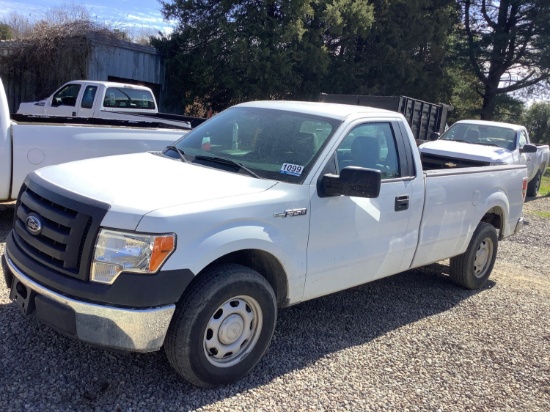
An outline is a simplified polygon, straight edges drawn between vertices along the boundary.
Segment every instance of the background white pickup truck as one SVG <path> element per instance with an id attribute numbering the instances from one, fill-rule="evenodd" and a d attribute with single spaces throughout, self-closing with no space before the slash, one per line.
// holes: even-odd
<path id="1" fill-rule="evenodd" d="M 66 117 L 101 117 L 113 112 L 122 113 L 147 113 L 154 114 L 158 113 L 156 100 L 150 88 L 143 86 L 111 82 L 75 80 L 65 84 L 46 99 L 36 102 L 21 103 L 17 113 L 35 115 L 50 115 Z"/>
<path id="2" fill-rule="evenodd" d="M 446 167 L 451 168 L 489 165 L 518 164 L 526 165 L 528 169 L 528 178 L 529 182 L 527 196 L 533 197 L 537 195 L 543 175 L 549 164 L 550 152 L 548 145 L 537 145 L 531 144 L 526 128 L 520 125 L 505 123 L 474 120 L 463 120 L 455 123 L 436 141 L 425 143 L 419 146 L 423 163 L 426 169 Z"/>
<path id="3" fill-rule="evenodd" d="M 17 115 L 27 115 L 57 117 L 74 118 L 110 119 L 156 123 L 161 123 L 165 126 L 195 127 L 206 119 L 163 113 L 159 113 L 157 101 L 151 89 L 144 86 L 114 82 L 83 80 L 75 80 L 65 84 L 47 98 L 37 102 L 21 103 Z"/>
<path id="4" fill-rule="evenodd" d="M 185 134 L 190 129 L 165 129 L 149 127 L 126 126 L 90 125 L 51 123 L 37 121 L 29 122 L 15 122 L 11 120 L 4 88 L 0 79 L 0 202 L 16 198 L 22 183 L 29 172 L 41 167 L 77 160 L 117 154 L 161 150 Z"/>
<path id="5" fill-rule="evenodd" d="M 85 160 L 36 170 L 27 177 L 16 206 L 16 220 L 7 240 L 2 262 L 10 295 L 24 313 L 33 315 L 62 332 L 92 344 L 124 350 L 153 351 L 164 347 L 170 363 L 182 376 L 198 386 L 212 386 L 232 382 L 249 372 L 265 353 L 273 335 L 278 309 L 450 257 L 451 280 L 469 289 L 482 288 L 493 269 L 499 240 L 511 235 L 520 227 L 526 184 L 526 167 L 516 165 L 423 171 L 414 138 L 402 114 L 359 106 L 318 103 L 272 101 L 242 104 L 221 112 L 162 153 L 142 153 Z"/>

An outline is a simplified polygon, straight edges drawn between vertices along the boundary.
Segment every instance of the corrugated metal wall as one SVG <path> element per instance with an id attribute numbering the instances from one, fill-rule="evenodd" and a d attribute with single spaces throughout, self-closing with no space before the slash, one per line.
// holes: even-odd
<path id="1" fill-rule="evenodd" d="M 141 45 L 120 41 L 99 42 L 92 38 L 93 50 L 88 67 L 88 79 L 105 80 L 110 76 L 135 80 L 158 84 L 162 84 L 164 80 L 164 68 L 160 56 L 155 48 L 148 46 Z"/>

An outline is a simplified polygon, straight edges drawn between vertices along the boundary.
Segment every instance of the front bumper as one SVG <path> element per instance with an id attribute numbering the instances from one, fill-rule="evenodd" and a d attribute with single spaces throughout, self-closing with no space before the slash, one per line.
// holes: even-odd
<path id="1" fill-rule="evenodd" d="M 176 306 L 172 304 L 152 308 L 140 309 L 119 308 L 106 305 L 100 305 L 72 299 L 52 291 L 35 282 L 20 271 L 9 257 L 5 255 L 2 257 L 4 270 L 8 269 L 10 273 L 5 273 L 5 277 L 8 287 L 12 288 L 10 296 L 22 308 L 25 313 L 32 314 L 45 323 L 61 332 L 93 345 L 119 350 L 143 352 L 149 352 L 158 350 L 162 347 L 166 333 Z"/>

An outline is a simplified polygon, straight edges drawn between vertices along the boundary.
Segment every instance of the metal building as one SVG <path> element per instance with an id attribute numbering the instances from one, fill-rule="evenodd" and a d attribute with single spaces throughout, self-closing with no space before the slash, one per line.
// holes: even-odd
<path id="1" fill-rule="evenodd" d="M 57 60 L 56 69 L 52 71 L 51 61 L 44 65 L 26 64 L 16 52 L 23 49 L 25 43 L 17 41 L 0 41 L 0 74 L 6 90 L 10 112 L 14 113 L 22 101 L 35 101 L 45 98 L 66 82 L 79 79 L 117 81 L 148 86 L 153 90 L 162 112 L 162 93 L 165 75 L 164 65 L 160 54 L 154 47 L 138 44 L 91 32 L 93 33 L 62 39 L 64 47 L 57 47 L 50 60 Z M 74 52 L 85 48 L 87 52 L 83 53 Z"/>

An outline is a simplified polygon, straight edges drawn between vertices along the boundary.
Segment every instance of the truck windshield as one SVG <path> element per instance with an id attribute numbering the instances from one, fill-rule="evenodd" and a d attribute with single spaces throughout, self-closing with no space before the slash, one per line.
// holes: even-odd
<path id="1" fill-rule="evenodd" d="M 440 140 L 449 140 L 465 142 L 475 144 L 494 146 L 498 146 L 512 151 L 516 145 L 516 134 L 514 130 L 506 127 L 487 125 L 463 123 L 454 123 L 440 138 Z"/>
<path id="2" fill-rule="evenodd" d="M 191 157 L 193 163 L 222 168 L 229 170 L 219 158 L 226 159 L 231 163 L 237 163 L 252 171 L 259 177 L 294 183 L 301 183 L 309 171 L 327 141 L 341 123 L 339 120 L 307 114 L 272 109 L 245 107 L 234 107 L 222 112 L 192 131 L 174 144 L 187 155 Z M 167 150 L 165 154 L 175 158 L 179 156 L 175 150 Z M 208 162 L 209 157 L 215 158 L 212 162 Z"/>

